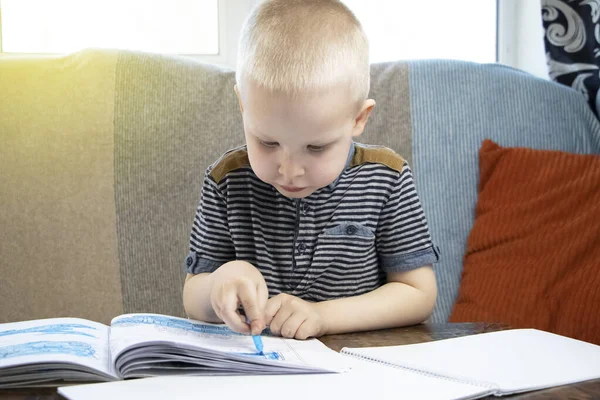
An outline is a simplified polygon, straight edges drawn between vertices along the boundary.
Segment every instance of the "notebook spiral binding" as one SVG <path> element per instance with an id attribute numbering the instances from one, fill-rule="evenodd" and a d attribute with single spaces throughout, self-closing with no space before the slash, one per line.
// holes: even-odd
<path id="1" fill-rule="evenodd" d="M 477 381 L 470 379 L 449 376 L 406 365 L 400 365 L 384 361 L 354 352 L 347 349 L 342 349 L 339 353 L 346 355 L 370 362 L 381 364 L 392 368 L 404 370 L 421 375 L 427 376 L 454 382 L 476 386 L 488 389 L 494 392 L 498 390 L 497 386 L 489 383 Z"/>

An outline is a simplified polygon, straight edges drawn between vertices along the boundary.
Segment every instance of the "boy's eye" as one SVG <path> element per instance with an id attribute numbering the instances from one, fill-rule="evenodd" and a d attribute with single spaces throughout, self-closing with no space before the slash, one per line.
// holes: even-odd
<path id="1" fill-rule="evenodd" d="M 278 142 L 272 142 L 264 141 L 260 140 L 261 145 L 262 145 L 269 148 L 273 148 L 278 146 Z"/>
<path id="2" fill-rule="evenodd" d="M 324 151 L 327 147 L 326 145 L 320 146 L 316 146 L 311 145 L 307 146 L 308 150 L 312 152 L 320 152 Z"/>

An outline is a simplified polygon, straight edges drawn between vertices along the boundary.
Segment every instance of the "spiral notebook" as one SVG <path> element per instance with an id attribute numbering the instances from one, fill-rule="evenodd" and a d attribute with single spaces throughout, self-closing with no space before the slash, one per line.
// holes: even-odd
<path id="1" fill-rule="evenodd" d="M 441 380 L 449 380 L 480 387 L 484 390 L 476 396 L 491 395 L 500 396 L 575 383 L 600 378 L 600 346 L 558 335 L 534 329 L 514 329 L 410 345 L 363 348 L 343 348 L 342 353 L 379 364 L 411 371 Z"/>

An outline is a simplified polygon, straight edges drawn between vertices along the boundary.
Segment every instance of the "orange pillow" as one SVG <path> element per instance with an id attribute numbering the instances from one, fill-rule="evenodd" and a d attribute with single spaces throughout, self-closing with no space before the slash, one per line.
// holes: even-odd
<path id="1" fill-rule="evenodd" d="M 480 151 L 480 179 L 475 221 L 469 236 L 458 297 L 449 322 L 506 322 L 514 328 L 534 328 L 552 332 L 590 342 L 600 344 L 600 156 L 517 148 L 503 148 L 489 140 L 485 140 Z"/>

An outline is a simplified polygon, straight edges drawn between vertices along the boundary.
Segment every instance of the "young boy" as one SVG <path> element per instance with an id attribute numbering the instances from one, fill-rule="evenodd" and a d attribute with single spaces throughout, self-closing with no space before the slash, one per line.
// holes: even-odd
<path id="1" fill-rule="evenodd" d="M 375 104 L 374 100 L 368 99 L 369 79 L 368 42 L 357 19 L 339 0 L 265 0 L 255 8 L 246 22 L 241 35 L 235 88 L 243 118 L 246 145 L 228 152 L 207 169 L 200 202 L 192 227 L 183 300 L 189 318 L 212 322 L 223 322 L 237 332 L 259 334 L 267 325 L 274 334 L 299 339 L 337 333 L 385 328 L 419 323 L 430 317 L 436 298 L 436 282 L 431 264 L 438 260 L 438 251 L 432 242 L 409 167 L 402 158 L 387 148 L 354 144 L 353 139 L 361 134 Z"/>

